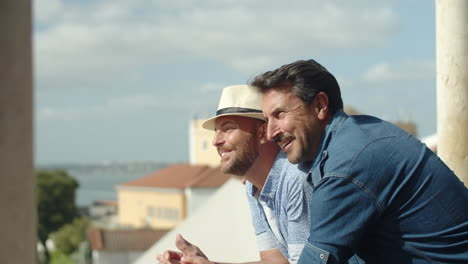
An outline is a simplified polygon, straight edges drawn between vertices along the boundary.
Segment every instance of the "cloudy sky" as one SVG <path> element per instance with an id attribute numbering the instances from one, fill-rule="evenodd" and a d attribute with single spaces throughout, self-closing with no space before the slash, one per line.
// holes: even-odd
<path id="1" fill-rule="evenodd" d="M 258 1 L 242 0 L 35 0 L 34 5 L 35 102 L 35 160 L 39 164 L 78 162 L 128 161 L 188 162 L 188 122 L 193 117 L 206 117 L 215 112 L 222 87 L 234 84 L 244 84 L 258 74 L 299 59 L 316 59 L 336 76 L 341 86 L 344 102 L 362 112 L 390 120 L 415 121 L 420 138 L 434 133 L 436 128 L 435 43 L 435 16 L 434 1 L 379 0 L 327 1 L 311 0 L 291 1 L 263 0 Z"/>

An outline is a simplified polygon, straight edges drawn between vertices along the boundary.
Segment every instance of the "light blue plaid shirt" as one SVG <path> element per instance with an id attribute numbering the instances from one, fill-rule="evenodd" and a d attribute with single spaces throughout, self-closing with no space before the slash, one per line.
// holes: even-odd
<path id="1" fill-rule="evenodd" d="M 284 153 L 280 151 L 272 167 L 262 190 L 258 198 L 255 197 L 256 189 L 250 182 L 246 182 L 247 196 L 251 210 L 253 225 L 256 233 L 259 251 L 278 248 L 285 257 L 289 259 L 290 263 L 296 263 L 309 236 L 310 219 L 309 208 L 309 204 L 312 193 L 312 186 L 307 180 L 308 169 L 301 170 L 299 166 L 289 163 Z M 263 207 L 258 199 L 265 202 L 272 212 L 279 232 L 279 237 L 275 236 L 267 220 Z"/>

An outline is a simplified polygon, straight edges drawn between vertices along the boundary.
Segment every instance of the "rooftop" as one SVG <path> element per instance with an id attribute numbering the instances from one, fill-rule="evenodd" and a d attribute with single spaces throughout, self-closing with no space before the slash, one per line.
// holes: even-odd
<path id="1" fill-rule="evenodd" d="M 232 175 L 224 174 L 219 167 L 213 168 L 206 165 L 174 164 L 135 180 L 120 184 L 120 186 L 147 187 L 170 188 L 180 188 L 178 189 L 189 188 L 219 187 L 227 181 Z"/>

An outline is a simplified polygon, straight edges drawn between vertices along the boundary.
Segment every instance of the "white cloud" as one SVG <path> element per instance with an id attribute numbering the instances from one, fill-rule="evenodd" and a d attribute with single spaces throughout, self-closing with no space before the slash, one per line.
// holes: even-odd
<path id="1" fill-rule="evenodd" d="M 428 60 L 408 60 L 395 63 L 390 63 L 384 62 L 376 64 L 369 68 L 363 75 L 363 80 L 370 82 L 379 82 L 402 81 L 420 81 L 433 80 L 435 77 L 435 65 L 434 61 Z"/>
<path id="2" fill-rule="evenodd" d="M 123 118 L 143 114 L 148 114 L 157 111 L 168 111 L 177 110 L 179 105 L 173 103 L 179 100 L 173 100 L 176 98 L 165 98 L 161 96 L 147 95 L 132 95 L 130 96 L 114 97 L 107 100 L 106 102 L 99 104 L 83 106 L 63 107 L 38 107 L 37 116 L 37 121 L 66 121 L 89 120 L 110 120 L 118 118 Z"/>
<path id="3" fill-rule="evenodd" d="M 348 78 L 347 78 L 343 76 L 335 76 L 339 85 L 342 90 L 345 88 L 347 88 L 355 86 L 355 80 Z"/>
<path id="4" fill-rule="evenodd" d="M 37 1 L 33 1 L 34 7 L 33 6 L 34 15 L 36 22 L 43 23 L 47 23 L 56 19 L 63 11 L 64 5 L 62 1 L 60 0 L 35 0 Z"/>
<path id="5" fill-rule="evenodd" d="M 43 21 L 47 18 L 48 23 L 39 31 L 35 33 L 35 46 L 37 77 L 41 85 L 48 86 L 59 86 L 82 81 L 84 77 L 89 81 L 105 80 L 112 77 L 126 74 L 145 66 L 185 59 L 213 60 L 228 66 L 239 72 L 250 73 L 267 67 L 276 66 L 286 58 L 312 53 L 329 52 L 339 49 L 380 45 L 393 35 L 398 28 L 398 18 L 393 9 L 386 6 L 378 6 L 366 0 L 354 2 L 362 6 L 355 7 L 336 1 L 254 1 L 195 1 L 139 1 L 111 0 L 92 1 L 79 6 L 75 3 L 49 0 L 39 0 L 36 4 L 36 21 Z"/>
<path id="6" fill-rule="evenodd" d="M 227 84 L 223 83 L 217 83 L 209 82 L 200 86 L 199 90 L 202 94 L 203 93 L 221 92 L 224 87 L 228 86 Z M 230 83 L 229 85 L 231 85 Z"/>
<path id="7" fill-rule="evenodd" d="M 189 95 L 181 96 L 176 94 L 168 95 L 139 94 L 133 95 L 108 98 L 105 102 L 90 105 L 60 106 L 53 107 L 41 105 L 37 105 L 36 118 L 39 121 L 61 121 L 106 120 L 116 120 L 120 119 L 124 120 L 130 118 L 139 118 L 157 113 L 165 112 L 169 115 L 176 112 L 180 113 L 184 113 L 188 110 L 204 109 L 214 107 L 217 103 L 217 99 L 205 96 L 201 101 L 199 98 L 194 98 Z"/>

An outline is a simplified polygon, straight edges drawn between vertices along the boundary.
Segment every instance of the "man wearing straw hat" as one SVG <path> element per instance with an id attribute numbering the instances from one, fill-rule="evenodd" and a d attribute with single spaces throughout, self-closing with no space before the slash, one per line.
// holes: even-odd
<path id="1" fill-rule="evenodd" d="M 272 260 L 278 263 L 296 263 L 309 234 L 307 231 L 310 223 L 308 208 L 308 204 L 312 190 L 311 185 L 307 182 L 306 173 L 300 170 L 297 165 L 290 164 L 285 155 L 274 142 L 267 140 L 265 132 L 266 124 L 263 117 L 261 105 L 261 95 L 252 87 L 245 85 L 237 85 L 224 88 L 216 115 L 202 123 L 203 128 L 216 131 L 212 143 L 216 147 L 221 158 L 221 170 L 226 173 L 242 176 L 246 179 L 246 190 L 260 253 L 261 260 Z M 182 262 L 209 263 L 208 258 L 196 247 L 178 235 L 176 239 L 176 245 L 184 254 L 183 258 L 181 252 L 167 251 L 156 258 L 162 263 L 178 263 L 182 257 Z"/>

